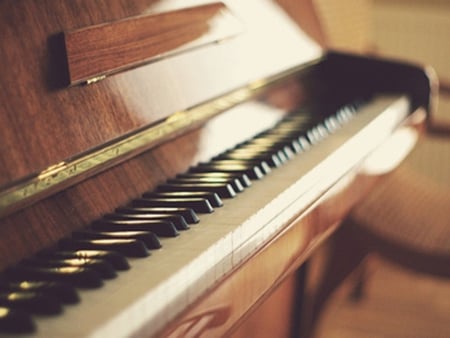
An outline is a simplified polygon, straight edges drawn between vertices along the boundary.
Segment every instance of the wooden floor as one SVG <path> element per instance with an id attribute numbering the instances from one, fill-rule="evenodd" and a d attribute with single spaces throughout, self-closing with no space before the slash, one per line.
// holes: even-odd
<path id="1" fill-rule="evenodd" d="M 355 337 L 380 338 L 419 338 L 450 337 L 450 280 L 435 278 L 414 273 L 383 261 L 376 257 L 371 257 L 369 264 L 370 273 L 364 297 L 357 302 L 348 297 L 351 292 L 352 282 L 351 277 L 335 292 L 323 314 L 314 338 L 351 338 Z"/>

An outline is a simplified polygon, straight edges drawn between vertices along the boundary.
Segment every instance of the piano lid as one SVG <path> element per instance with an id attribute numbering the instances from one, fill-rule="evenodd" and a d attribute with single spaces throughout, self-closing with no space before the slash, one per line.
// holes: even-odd
<path id="1" fill-rule="evenodd" d="M 120 0 L 95 2 L 82 0 L 75 5 L 68 0 L 55 3 L 36 3 L 30 0 L 19 2 L 1 2 L 0 7 L 0 34 L 2 38 L 0 53 L 1 92 L 0 97 L 2 104 L 0 119 L 2 130 L 0 137 L 0 194 L 32 178 L 41 178 L 40 184 L 46 186 L 62 166 L 83 154 L 95 151 L 155 124 L 181 111 L 191 117 L 191 108 L 202 104 L 211 107 L 211 100 L 237 91 L 228 106 L 248 98 L 238 92 L 241 87 L 251 91 L 282 73 L 322 58 L 322 49 L 304 34 L 274 2 L 268 0 L 224 1 L 223 7 L 242 24 L 242 31 L 223 40 L 217 40 L 171 54 L 147 64 L 141 64 L 108 77 L 92 85 L 67 87 L 62 80 L 66 63 L 66 54 L 62 48 L 60 37 L 62 32 L 79 30 L 96 25 L 110 25 L 115 22 L 164 13 L 183 12 L 183 8 L 197 8 L 205 1 L 168 1 L 135 0 L 123 5 Z M 207 118 L 228 107 L 223 101 L 216 104 L 212 113 L 203 116 Z M 155 133 L 165 139 L 167 128 Z M 174 129 L 188 127 L 182 123 Z M 29 189 L 18 193 L 26 196 Z M 31 193 L 37 185 L 32 182 Z"/>

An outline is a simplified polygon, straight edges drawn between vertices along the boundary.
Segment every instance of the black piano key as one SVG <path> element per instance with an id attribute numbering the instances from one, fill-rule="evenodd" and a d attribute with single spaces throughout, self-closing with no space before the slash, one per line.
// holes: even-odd
<path id="1" fill-rule="evenodd" d="M 180 198 L 202 198 L 208 200 L 212 207 L 222 207 L 223 203 L 218 194 L 214 192 L 208 191 L 184 191 L 181 189 L 176 191 L 156 191 L 148 192 L 143 194 L 143 198 L 175 198 L 173 199 Z"/>
<path id="2" fill-rule="evenodd" d="M 299 112 L 288 115 L 270 130 L 269 131 L 282 129 L 293 130 L 304 130 L 308 128 L 312 123 L 315 123 L 315 117 L 311 116 L 311 111 L 306 111 L 306 110 L 302 113 Z"/>
<path id="3" fill-rule="evenodd" d="M 290 140 L 275 142 L 267 140 L 261 140 L 258 142 L 249 142 L 245 143 L 228 150 L 222 154 L 231 154 L 235 153 L 236 154 L 243 153 L 265 154 L 272 154 L 279 155 L 279 150 L 277 149 L 282 149 L 283 146 L 289 146 L 293 139 L 293 138 L 288 139 Z"/>
<path id="4" fill-rule="evenodd" d="M 339 123 L 344 124 L 350 120 L 353 116 L 355 114 L 356 110 L 355 106 L 349 105 L 348 105 L 341 108 L 337 111 L 335 115 Z"/>
<path id="5" fill-rule="evenodd" d="M 263 149 L 272 149 L 270 150 L 280 149 L 279 151 L 286 153 L 286 149 L 296 154 L 300 153 L 309 147 L 309 142 L 306 140 L 305 133 L 298 133 L 296 132 L 291 135 L 285 137 L 279 141 L 273 142 L 274 143 L 268 142 L 260 142 L 256 144 L 249 144 L 248 146 L 249 148 L 254 147 L 257 149 L 259 146 Z"/>
<path id="6" fill-rule="evenodd" d="M 329 116 L 323 123 L 323 124 L 327 129 L 331 133 L 336 131 L 337 130 L 342 126 L 339 122 L 335 116 Z"/>
<path id="7" fill-rule="evenodd" d="M 295 138 L 303 134 L 312 127 L 315 125 L 313 123 L 306 125 L 300 125 L 294 121 L 285 121 L 285 122 L 272 129 L 267 131 L 263 136 L 269 139 L 278 140 L 286 140 Z"/>
<path id="8" fill-rule="evenodd" d="M 116 209 L 116 213 L 125 213 L 129 214 L 134 213 L 138 214 L 142 213 L 147 214 L 159 214 L 176 215 L 180 215 L 185 219 L 188 224 L 196 224 L 200 221 L 195 211 L 191 208 L 164 207 L 133 207 L 127 206 L 125 207 L 120 207 Z"/>
<path id="9" fill-rule="evenodd" d="M 14 266 L 6 270 L 6 279 L 13 281 L 29 280 L 50 281 L 54 281 L 68 283 L 76 287 L 85 288 L 97 288 L 102 286 L 103 282 L 99 274 L 94 270 L 88 268 L 70 267 L 62 267 L 48 268 L 28 266 Z"/>
<path id="10" fill-rule="evenodd" d="M 265 146 L 257 145 L 253 145 L 249 146 L 240 147 L 233 150 L 238 153 L 251 152 L 266 154 L 270 154 L 276 156 L 281 163 L 285 163 L 292 158 L 293 153 L 288 146 L 280 145 Z M 296 153 L 300 152 L 297 149 L 295 152 Z"/>
<path id="11" fill-rule="evenodd" d="M 197 213 L 211 213 L 215 210 L 213 208 L 207 199 L 199 198 L 189 198 L 144 198 L 136 199 L 131 202 L 133 206 L 138 207 L 186 207 L 191 208 Z"/>
<path id="12" fill-rule="evenodd" d="M 104 219 L 110 219 L 114 220 L 125 219 L 130 219 L 153 220 L 166 220 L 174 224 L 177 230 L 187 230 L 190 228 L 188 223 L 185 218 L 181 215 L 176 214 L 150 213 L 139 213 L 135 212 L 119 212 L 108 214 L 103 216 Z"/>
<path id="13" fill-rule="evenodd" d="M 146 257 L 150 255 L 144 243 L 138 240 L 132 239 L 94 239 L 90 240 L 86 239 L 79 239 L 65 238 L 59 241 L 59 247 L 64 250 L 81 250 L 86 249 L 103 250 L 107 250 L 116 251 L 121 253 L 126 256 L 133 257 Z"/>
<path id="14" fill-rule="evenodd" d="M 161 244 L 158 238 L 154 233 L 145 231 L 129 231 L 107 232 L 99 232 L 86 230 L 82 231 L 76 231 L 72 233 L 72 238 L 83 239 L 112 239 L 116 238 L 125 239 L 133 239 L 142 241 L 148 249 L 157 249 L 161 248 Z"/>
<path id="15" fill-rule="evenodd" d="M 243 163 L 239 164 L 238 163 L 234 164 L 225 164 L 205 163 L 201 163 L 196 166 L 189 169 L 190 172 L 203 172 L 201 173 L 210 172 L 215 172 L 234 173 L 245 174 L 251 179 L 262 179 L 264 176 L 264 174 L 258 166 L 254 165 L 247 165 Z"/>
<path id="16" fill-rule="evenodd" d="M 315 128 L 320 135 L 324 138 L 328 137 L 330 135 L 330 131 L 324 126 L 323 122 L 320 122 Z"/>
<path id="17" fill-rule="evenodd" d="M 0 306 L 6 306 L 6 307 L 18 309 L 36 314 L 45 315 L 54 315 L 62 313 L 63 308 L 60 302 L 59 302 L 54 298 L 50 296 L 36 292 L 5 292 L 0 293 Z"/>
<path id="18" fill-rule="evenodd" d="M 141 231 L 152 232 L 161 237 L 175 237 L 179 235 L 179 233 L 173 223 L 169 221 L 165 220 L 151 220 L 129 219 L 100 219 L 91 224 L 91 228 L 97 231 L 113 232 L 120 231 Z"/>
<path id="19" fill-rule="evenodd" d="M 175 192 L 179 191 L 192 192 L 194 193 L 208 191 L 217 195 L 223 198 L 232 198 L 236 196 L 236 193 L 232 187 L 232 186 L 226 183 L 166 183 L 158 186 L 157 189 L 160 192 Z M 145 198 L 150 195 L 144 195 Z M 215 202 L 213 206 L 217 205 Z"/>
<path id="20" fill-rule="evenodd" d="M 264 161 L 250 159 L 246 160 L 232 159 L 214 159 L 209 162 L 204 162 L 197 165 L 214 165 L 225 166 L 244 165 L 249 167 L 249 168 L 253 167 L 257 167 L 264 175 L 270 174 L 271 170 L 270 166 Z"/>
<path id="21" fill-rule="evenodd" d="M 35 332 L 36 328 L 35 324 L 31 316 L 25 311 L 20 310 L 9 307 L 4 306 L 0 306 L 0 333 L 15 334 L 30 334 Z"/>
<path id="22" fill-rule="evenodd" d="M 33 292 L 37 292 L 51 296 L 57 299 L 62 303 L 67 304 L 73 304 L 78 303 L 80 299 L 78 293 L 74 287 L 68 284 L 59 282 L 49 281 L 44 281 L 22 280 L 24 281 L 10 282 L 4 282 L 0 283 L 0 291 L 3 292 L 10 291 Z"/>
<path id="23" fill-rule="evenodd" d="M 301 136 L 297 138 L 297 140 L 300 145 L 302 149 L 302 151 L 304 151 L 308 150 L 311 146 L 311 144 L 310 144 L 305 136 Z"/>
<path id="24" fill-rule="evenodd" d="M 243 151 L 235 150 L 235 151 L 224 153 L 214 158 L 217 159 L 224 159 L 245 160 L 250 159 L 255 160 L 264 161 L 273 168 L 276 168 L 281 166 L 283 162 L 277 154 L 272 152 L 264 151 L 259 151 L 255 150 L 255 151 L 243 149 Z"/>
<path id="25" fill-rule="evenodd" d="M 238 179 L 230 177 L 231 178 L 223 177 L 206 176 L 178 177 L 176 178 L 167 180 L 166 183 L 185 183 L 190 184 L 194 183 L 199 184 L 203 184 L 201 183 L 208 184 L 216 183 L 223 184 L 229 184 L 234 192 L 237 193 L 244 191 L 244 187 Z M 235 197 L 230 189 L 226 186 L 226 192 L 221 196 L 219 191 L 219 196 L 223 198 L 230 198 Z"/>
<path id="26" fill-rule="evenodd" d="M 290 140 L 286 145 L 295 153 L 293 154 L 298 154 L 304 151 L 304 150 L 301 143 L 299 141 L 299 137 L 297 137 L 290 139 Z"/>
<path id="27" fill-rule="evenodd" d="M 241 183 L 243 187 L 247 188 L 251 186 L 251 181 L 249 177 L 244 173 L 223 172 L 213 171 L 209 171 L 204 172 L 190 172 L 176 175 L 177 178 L 192 178 L 196 177 L 221 178 L 231 178 L 238 179 L 240 183 Z"/>
<path id="28" fill-rule="evenodd" d="M 101 277 L 105 279 L 111 279 L 117 277 L 117 273 L 113 267 L 109 262 L 102 260 L 98 259 L 86 258 L 74 258 L 58 259 L 54 258 L 52 259 L 40 257 L 33 257 L 28 259 L 23 260 L 20 264 L 31 266 L 42 267 L 85 267 L 90 268 L 98 272 Z"/>
<path id="29" fill-rule="evenodd" d="M 114 251 L 104 250 L 82 250 L 64 251 L 46 250 L 39 253 L 38 254 L 39 257 L 45 257 L 53 259 L 59 259 L 78 258 L 85 259 L 90 258 L 95 259 L 99 259 L 107 261 L 118 271 L 122 271 L 130 269 L 130 266 L 126 257 L 120 253 Z"/>
<path id="30" fill-rule="evenodd" d="M 244 150 L 249 151 L 254 151 L 267 152 L 276 153 L 280 158 L 283 162 L 285 162 L 290 159 L 292 159 L 295 155 L 295 153 L 289 146 L 281 144 L 282 145 L 276 144 L 245 144 L 235 148 L 235 150 L 244 151 Z"/>
<path id="31" fill-rule="evenodd" d="M 280 150 L 285 152 L 287 148 L 288 149 L 296 154 L 300 153 L 302 150 L 301 144 L 298 142 L 298 138 L 302 136 L 303 134 L 292 133 L 292 135 L 284 136 L 278 136 L 278 134 L 276 138 L 271 137 L 263 138 L 254 142 L 249 144 L 248 147 L 252 146 L 256 147 L 258 146 L 267 148 L 271 150 Z"/>
<path id="32" fill-rule="evenodd" d="M 328 131 L 327 133 L 326 128 L 320 125 L 317 125 L 309 130 L 306 134 L 307 139 L 313 144 L 316 144 L 322 140 L 327 136 L 328 136 Z"/>

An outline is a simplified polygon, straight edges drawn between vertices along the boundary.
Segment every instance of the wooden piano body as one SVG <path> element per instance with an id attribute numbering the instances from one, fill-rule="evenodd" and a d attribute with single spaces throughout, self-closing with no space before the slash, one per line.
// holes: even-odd
<path id="1" fill-rule="evenodd" d="M 269 294 L 298 269 L 317 245 L 327 238 L 353 205 L 366 194 L 381 172 L 366 175 L 361 169 L 364 160 L 399 129 L 409 129 L 424 122 L 434 84 L 422 69 L 399 63 L 324 52 L 294 24 L 277 4 L 271 1 L 229 1 L 212 5 L 213 13 L 206 14 L 202 1 L 171 1 L 133 0 L 95 1 L 85 0 L 56 2 L 24 0 L 0 2 L 0 98 L 1 104 L 0 125 L 0 269 L 6 269 L 67 237 L 75 230 L 82 228 L 201 161 L 205 161 L 269 128 L 292 111 L 302 109 L 305 115 L 375 94 L 401 95 L 371 105 L 340 129 L 253 185 L 210 215 L 201 215 L 201 222 L 174 239 L 162 239 L 163 247 L 146 259 L 130 259 L 132 267 L 97 291 L 81 291 L 81 304 L 64 307 L 64 313 L 56 317 L 36 317 L 37 336 L 219 336 L 235 331 Z M 135 27 L 148 17 L 149 51 L 137 49 L 137 58 L 131 58 L 128 53 L 146 31 Z M 105 31 L 107 38 L 91 43 L 86 27 Z M 114 26 L 117 22 L 125 24 L 127 34 Z M 189 20 L 196 14 L 199 21 Z"/>

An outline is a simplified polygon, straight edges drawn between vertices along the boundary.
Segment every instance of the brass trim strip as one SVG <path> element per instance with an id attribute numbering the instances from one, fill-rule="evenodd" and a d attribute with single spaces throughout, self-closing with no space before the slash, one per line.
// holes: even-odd
<path id="1" fill-rule="evenodd" d="M 80 155 L 49 167 L 41 172 L 30 176 L 0 189 L 0 217 L 4 216 L 36 202 L 41 199 L 70 186 L 135 156 L 163 142 L 199 125 L 207 120 L 224 111 L 253 97 L 281 80 L 293 75 L 308 65 L 303 64 L 261 80 L 255 81 L 243 87 L 216 98 L 183 111 L 176 112 L 164 120 L 125 138 L 103 146 L 100 148 Z"/>

